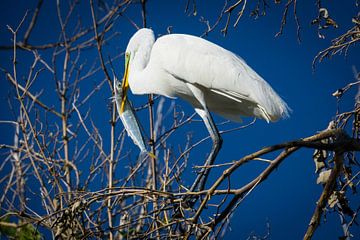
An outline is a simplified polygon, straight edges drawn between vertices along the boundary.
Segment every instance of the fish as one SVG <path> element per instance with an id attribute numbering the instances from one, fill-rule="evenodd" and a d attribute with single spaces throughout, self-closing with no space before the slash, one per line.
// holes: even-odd
<path id="1" fill-rule="evenodd" d="M 140 123 L 136 116 L 135 112 L 130 101 L 126 98 L 125 100 L 122 113 L 121 111 L 121 107 L 123 95 L 123 91 L 121 83 L 114 74 L 114 98 L 116 105 L 117 111 L 127 133 L 134 143 L 140 150 L 141 154 L 146 153 L 151 156 L 147 149 L 147 146 L 145 142 L 145 138 L 141 130 Z"/>

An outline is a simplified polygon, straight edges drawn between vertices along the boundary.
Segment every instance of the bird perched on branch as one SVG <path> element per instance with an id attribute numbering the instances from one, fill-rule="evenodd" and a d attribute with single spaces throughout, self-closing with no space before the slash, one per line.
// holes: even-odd
<path id="1" fill-rule="evenodd" d="M 133 94 L 158 94 L 172 98 L 179 97 L 190 103 L 203 120 L 213 141 L 212 149 L 204 165 L 212 165 L 223 141 L 210 113 L 211 111 L 232 121 L 241 122 L 241 116 L 251 116 L 270 122 L 276 121 L 282 117 L 288 116 L 289 110 L 287 105 L 264 79 L 260 76 L 241 58 L 235 54 L 217 45 L 199 37 L 182 34 L 171 34 L 160 37 L 155 41 L 154 32 L 150 29 L 144 28 L 137 31 L 131 38 L 126 49 L 125 58 L 125 71 L 122 85 L 123 97 L 123 104 L 126 100 L 129 86 Z M 205 168 L 197 177 L 190 190 L 203 190 L 209 169 Z"/>

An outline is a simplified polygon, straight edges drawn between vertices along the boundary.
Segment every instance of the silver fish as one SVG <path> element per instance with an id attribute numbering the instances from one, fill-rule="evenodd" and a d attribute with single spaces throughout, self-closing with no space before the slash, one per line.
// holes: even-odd
<path id="1" fill-rule="evenodd" d="M 123 124 L 126 130 L 128 135 L 139 148 L 142 153 L 146 153 L 148 152 L 146 148 L 145 140 L 141 130 L 139 122 L 135 114 L 135 112 L 131 104 L 127 99 L 125 100 L 123 112 L 120 111 L 122 98 L 123 96 L 123 92 L 121 84 L 121 83 L 114 75 L 114 84 L 115 94 L 114 98 L 116 103 L 118 113 Z"/>

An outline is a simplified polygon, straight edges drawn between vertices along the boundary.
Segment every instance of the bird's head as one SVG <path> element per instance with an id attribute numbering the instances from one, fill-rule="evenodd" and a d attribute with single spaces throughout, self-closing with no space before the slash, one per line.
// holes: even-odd
<path id="1" fill-rule="evenodd" d="M 155 41 L 154 33 L 151 29 L 143 28 L 137 31 L 130 39 L 126 49 L 125 56 L 125 70 L 123 79 L 122 84 L 122 98 L 120 111 L 122 114 L 127 95 L 127 91 L 129 87 L 129 74 L 137 72 L 135 71 L 140 71 L 145 68 L 149 60 L 151 52 L 152 47 Z M 131 66 L 131 73 L 130 70 L 130 64 Z"/>
<path id="2" fill-rule="evenodd" d="M 145 28 L 141 28 L 143 29 L 140 29 L 131 37 L 129 41 L 125 52 L 131 55 L 130 60 L 132 60 L 136 57 L 138 59 L 140 54 L 142 56 L 139 58 L 147 57 L 147 59 L 150 55 L 151 51 L 151 49 L 155 41 L 155 38 L 154 33 L 151 29 Z M 147 61 L 145 64 L 146 65 Z"/>

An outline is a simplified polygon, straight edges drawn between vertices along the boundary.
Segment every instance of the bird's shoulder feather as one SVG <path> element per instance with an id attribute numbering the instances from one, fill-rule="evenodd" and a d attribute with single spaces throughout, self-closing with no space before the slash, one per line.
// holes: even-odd
<path id="1" fill-rule="evenodd" d="M 220 92 L 227 97 L 235 98 L 240 101 L 244 100 L 248 102 L 252 102 L 262 107 L 268 113 L 270 120 L 275 120 L 283 115 L 287 115 L 288 108 L 286 104 L 276 93 L 269 84 L 248 65 L 242 58 L 218 45 L 201 38 L 194 36 L 182 34 L 170 34 L 161 37 L 156 41 L 153 47 L 150 60 L 159 68 L 163 71 L 187 83 L 199 85 L 211 91 Z"/>

